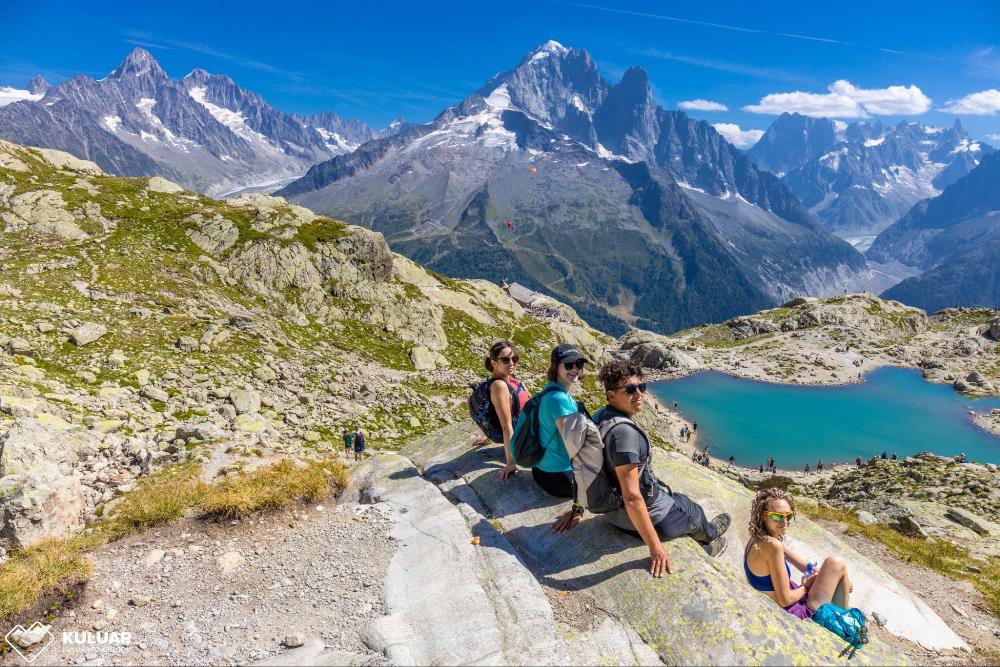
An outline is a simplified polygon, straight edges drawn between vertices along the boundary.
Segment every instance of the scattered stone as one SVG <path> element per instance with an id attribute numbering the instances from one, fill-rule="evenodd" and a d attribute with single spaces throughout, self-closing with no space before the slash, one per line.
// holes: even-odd
<path id="1" fill-rule="evenodd" d="M 874 525 L 878 523 L 878 521 L 874 515 L 867 511 L 863 510 L 858 510 L 856 513 L 857 520 L 864 525 Z"/>
<path id="2" fill-rule="evenodd" d="M 147 188 L 152 192 L 165 193 L 174 193 L 181 192 L 185 189 L 177 184 L 164 178 L 158 176 L 154 176 L 149 179 Z"/>
<path id="3" fill-rule="evenodd" d="M 983 536 L 988 536 L 989 532 L 975 516 L 968 512 L 955 507 L 949 506 L 945 512 L 945 516 Z"/>
<path id="4" fill-rule="evenodd" d="M 236 552 L 228 552 L 216 558 L 216 564 L 222 575 L 228 575 L 237 570 L 245 561 L 242 555 Z"/>
<path id="5" fill-rule="evenodd" d="M 256 368 L 253 373 L 256 378 L 264 382 L 273 382 L 277 377 L 276 372 L 270 366 L 262 365 Z"/>
<path id="6" fill-rule="evenodd" d="M 163 558 L 165 554 L 165 550 L 159 549 L 155 549 L 150 551 L 144 559 L 144 563 L 146 567 L 151 567 L 159 563 Z"/>
<path id="7" fill-rule="evenodd" d="M 300 633 L 286 635 L 283 644 L 288 648 L 295 648 L 303 646 L 305 644 L 306 640 L 305 636 Z"/>
<path id="8" fill-rule="evenodd" d="M 199 344 L 197 340 L 190 336 L 180 336 L 175 343 L 175 347 L 183 352 L 191 352 L 197 350 L 199 346 Z"/>
<path id="9" fill-rule="evenodd" d="M 73 330 L 70 334 L 70 341 L 76 346 L 81 347 L 91 343 L 102 337 L 107 333 L 107 329 L 103 324 L 97 323 L 84 323 Z"/>
<path id="10" fill-rule="evenodd" d="M 17 337 L 10 340 L 7 344 L 7 352 L 12 355 L 31 356 L 33 352 L 31 344 L 23 338 Z"/>
<path id="11" fill-rule="evenodd" d="M 142 595 L 133 595 L 130 600 L 130 604 L 137 607 L 143 607 L 149 605 L 152 601 L 150 597 Z"/>
<path id="12" fill-rule="evenodd" d="M 259 393 L 253 390 L 245 389 L 237 389 L 232 392 L 229 397 L 238 414 L 257 413 L 260 409 L 260 397 Z"/>
<path id="13" fill-rule="evenodd" d="M 161 402 L 166 402 L 170 399 L 168 393 L 162 389 L 157 387 L 146 385 L 139 391 L 140 395 L 148 399 Z"/>

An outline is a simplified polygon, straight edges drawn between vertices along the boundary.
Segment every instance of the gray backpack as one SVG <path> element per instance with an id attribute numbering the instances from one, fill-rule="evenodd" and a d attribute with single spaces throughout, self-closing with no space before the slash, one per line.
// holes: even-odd
<path id="1" fill-rule="evenodd" d="M 615 417 L 602 421 L 599 428 L 586 414 L 580 412 L 568 416 L 564 423 L 562 436 L 573 468 L 577 495 L 576 502 L 587 510 L 595 514 L 603 514 L 615 511 L 624 507 L 624 503 L 612 462 L 608 457 L 604 442 L 607 435 L 616 426 L 631 422 L 625 417 Z M 645 462 L 638 472 L 641 480 Z"/>

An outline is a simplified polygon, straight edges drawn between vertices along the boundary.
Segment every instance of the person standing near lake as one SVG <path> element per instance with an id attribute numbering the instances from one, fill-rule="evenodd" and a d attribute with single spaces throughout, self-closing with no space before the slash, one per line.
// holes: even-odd
<path id="1" fill-rule="evenodd" d="M 774 465 L 774 458 L 769 456 L 767 460 L 767 468 L 769 471 L 773 471 Z"/>
<path id="2" fill-rule="evenodd" d="M 810 472 L 810 467 L 808 463 L 805 465 L 804 472 L 807 476 Z"/>
<path id="3" fill-rule="evenodd" d="M 816 471 L 818 472 L 822 472 L 823 468 L 823 464 L 822 460 L 819 460 L 816 465 Z"/>
<path id="4" fill-rule="evenodd" d="M 855 462 L 857 468 L 861 468 L 862 466 L 862 460 L 860 456 L 856 457 Z"/>

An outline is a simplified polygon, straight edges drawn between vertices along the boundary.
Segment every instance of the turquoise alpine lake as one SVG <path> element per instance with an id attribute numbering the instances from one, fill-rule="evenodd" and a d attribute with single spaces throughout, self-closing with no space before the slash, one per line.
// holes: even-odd
<path id="1" fill-rule="evenodd" d="M 951 386 L 926 382 L 917 370 L 883 367 L 867 374 L 862 384 L 827 387 L 799 386 L 741 379 L 719 372 L 702 372 L 677 380 L 652 384 L 651 391 L 670 408 L 675 400 L 684 418 L 697 423 L 698 448 L 708 446 L 710 455 L 724 460 L 734 455 L 737 465 L 756 468 L 772 456 L 778 469 L 802 470 L 807 463 L 813 469 L 819 459 L 826 465 L 870 458 L 885 452 L 902 457 L 924 451 L 951 457 L 963 452 L 970 461 L 1000 463 L 1000 439 L 974 425 L 969 411 L 983 412 L 1000 407 L 1000 399 L 990 398 L 973 399 L 955 392 Z"/>

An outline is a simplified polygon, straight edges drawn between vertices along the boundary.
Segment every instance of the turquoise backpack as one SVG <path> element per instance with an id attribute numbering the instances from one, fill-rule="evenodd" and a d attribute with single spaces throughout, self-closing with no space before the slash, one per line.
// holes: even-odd
<path id="1" fill-rule="evenodd" d="M 819 607 L 814 614 L 813 621 L 847 641 L 855 650 L 860 648 L 868 642 L 868 632 L 865 615 L 859 608 L 844 609 L 832 603 L 826 603 Z"/>

